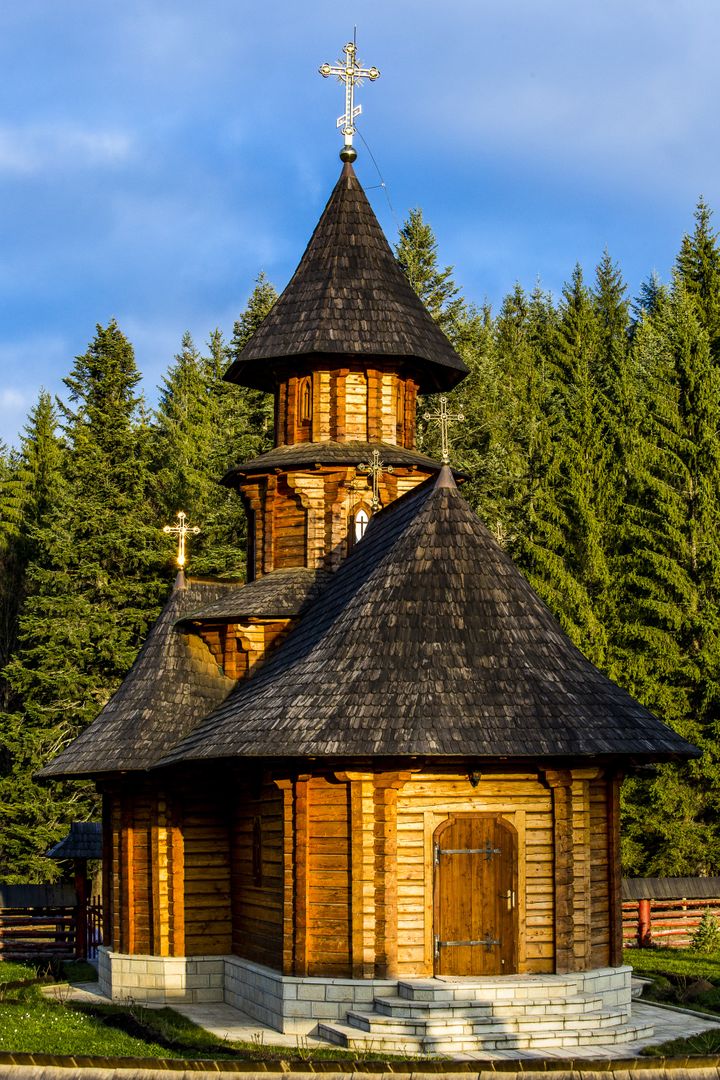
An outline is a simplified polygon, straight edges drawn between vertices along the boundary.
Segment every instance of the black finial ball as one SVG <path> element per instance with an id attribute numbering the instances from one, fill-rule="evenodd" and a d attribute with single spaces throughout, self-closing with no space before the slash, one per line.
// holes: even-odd
<path id="1" fill-rule="evenodd" d="M 339 154 L 340 158 L 343 162 L 351 163 L 355 161 L 357 157 L 357 152 L 352 145 L 344 145 Z"/>

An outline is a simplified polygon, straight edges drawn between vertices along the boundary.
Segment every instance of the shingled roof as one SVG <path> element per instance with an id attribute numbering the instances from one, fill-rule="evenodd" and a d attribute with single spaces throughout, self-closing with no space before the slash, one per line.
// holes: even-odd
<path id="1" fill-rule="evenodd" d="M 696 755 L 693 747 L 605 677 L 570 643 L 548 610 L 459 493 L 448 468 L 375 516 L 366 534 L 280 648 L 253 679 L 243 684 L 159 764 L 234 757 L 469 756 L 486 759 L 577 759 L 672 760 Z"/>
<path id="2" fill-rule="evenodd" d="M 360 358 L 367 363 L 373 356 L 413 359 L 423 392 L 450 389 L 468 372 L 465 364 L 422 305 L 396 260 L 351 165 L 346 163 L 304 254 L 288 286 L 226 374 L 227 380 L 264 390 L 272 390 L 274 366 L 295 357 L 328 354 Z"/>
<path id="3" fill-rule="evenodd" d="M 295 468 L 308 468 L 316 465 L 357 465 L 371 458 L 373 450 L 377 449 L 386 465 L 421 468 L 423 471 L 437 473 L 441 467 L 438 462 L 421 453 L 391 443 L 355 441 L 339 442 L 329 440 L 311 443 L 302 443 L 282 445 L 232 468 L 221 480 L 224 485 L 234 487 L 236 476 L 245 476 L 277 469 L 285 472 Z"/>
<path id="4" fill-rule="evenodd" d="M 42 777 L 87 776 L 112 772 L 148 769 L 226 697 L 235 683 L 221 674 L 209 650 L 197 635 L 180 633 L 174 625 L 182 615 L 199 608 L 237 588 L 236 584 L 185 579 L 180 573 L 171 596 L 122 684 L 92 724 L 38 775 Z"/>
<path id="5" fill-rule="evenodd" d="M 181 626 L 196 622 L 218 622 L 239 621 L 250 618 L 260 619 L 291 618 L 297 614 L 305 604 L 316 595 L 328 575 L 326 571 L 304 567 L 295 567 L 275 570 L 250 583 L 225 591 L 218 599 L 198 610 L 182 616 L 176 625 Z"/>

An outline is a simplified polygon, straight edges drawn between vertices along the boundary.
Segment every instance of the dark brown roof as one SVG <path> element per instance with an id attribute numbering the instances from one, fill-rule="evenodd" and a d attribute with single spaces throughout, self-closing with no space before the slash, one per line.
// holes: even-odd
<path id="1" fill-rule="evenodd" d="M 102 859 L 102 824 L 98 822 L 73 822 L 70 827 L 70 833 L 47 851 L 47 857 L 60 860 L 65 859 Z"/>
<path id="2" fill-rule="evenodd" d="M 91 725 L 38 775 L 44 777 L 97 775 L 110 772 L 148 769 L 228 695 L 235 683 L 222 675 L 207 647 L 196 634 L 184 634 L 175 629 L 175 622 L 187 612 L 195 610 L 237 588 L 237 584 L 191 580 L 179 574 L 173 592 L 123 683 Z"/>
<path id="3" fill-rule="evenodd" d="M 286 757 L 416 756 L 541 759 L 615 759 L 660 760 L 694 756 L 695 749 L 604 676 L 571 644 L 547 609 L 458 492 L 447 467 L 437 481 L 430 479 L 374 517 L 366 534 L 271 659 L 160 763 L 247 756 Z"/>
<path id="4" fill-rule="evenodd" d="M 195 622 L 216 621 L 239 621 L 250 618 L 269 619 L 277 618 L 282 619 L 294 617 L 307 601 L 315 596 L 328 574 L 320 570 L 303 567 L 295 567 L 273 571 L 250 583 L 225 591 L 221 597 L 210 604 L 179 619 L 177 625 L 182 626 Z"/>
<path id="5" fill-rule="evenodd" d="M 427 312 L 399 266 L 351 166 L 346 164 L 291 281 L 225 376 L 230 381 L 265 390 L 272 390 L 274 366 L 300 356 L 330 355 L 359 358 L 368 363 L 375 356 L 413 359 L 423 391 L 451 389 L 467 372 L 465 364 Z"/>
<path id="6" fill-rule="evenodd" d="M 427 472 L 436 473 L 441 469 L 440 463 L 416 451 L 385 442 L 350 441 L 346 442 L 324 441 L 313 443 L 302 443 L 279 446 L 257 457 L 233 467 L 223 478 L 222 483 L 231 487 L 235 484 L 235 477 L 277 469 L 288 472 L 294 468 L 307 468 L 316 465 L 357 465 L 370 460 L 373 450 L 379 450 L 385 464 L 396 466 L 417 467 Z"/>
<path id="7" fill-rule="evenodd" d="M 669 877 L 665 878 L 622 878 L 622 899 L 627 900 L 654 899 L 658 900 L 685 899 L 720 899 L 720 877 Z"/>

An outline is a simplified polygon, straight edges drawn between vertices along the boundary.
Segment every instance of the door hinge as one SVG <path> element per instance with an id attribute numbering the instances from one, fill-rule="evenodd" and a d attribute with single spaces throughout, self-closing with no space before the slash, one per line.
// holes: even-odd
<path id="1" fill-rule="evenodd" d="M 492 848 L 488 843 L 484 848 L 472 849 L 441 849 L 437 843 L 435 846 L 435 862 L 438 863 L 440 855 L 467 854 L 480 854 L 485 856 L 488 861 L 492 859 L 493 855 L 498 854 L 502 854 L 502 849 L 496 848 Z"/>
<path id="2" fill-rule="evenodd" d="M 439 939 L 439 936 L 435 935 L 435 958 L 439 958 L 439 952 L 441 947 L 451 947 L 484 946 L 488 953 L 493 947 L 501 945 L 501 940 L 492 938 L 489 933 L 483 939 L 465 940 L 451 940 L 443 941 Z"/>

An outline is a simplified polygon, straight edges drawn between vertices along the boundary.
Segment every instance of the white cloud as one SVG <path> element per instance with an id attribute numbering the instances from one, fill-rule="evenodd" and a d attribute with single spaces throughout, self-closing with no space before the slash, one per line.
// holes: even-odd
<path id="1" fill-rule="evenodd" d="M 0 411 L 15 413 L 29 405 L 29 399 L 26 393 L 13 387 L 0 387 Z"/>
<path id="2" fill-rule="evenodd" d="M 134 153 L 134 139 L 129 133 L 118 130 L 90 129 L 62 122 L 20 126 L 0 125 L 0 174 L 31 175 L 47 170 L 73 170 L 97 167 L 112 167 L 127 161 Z"/>

